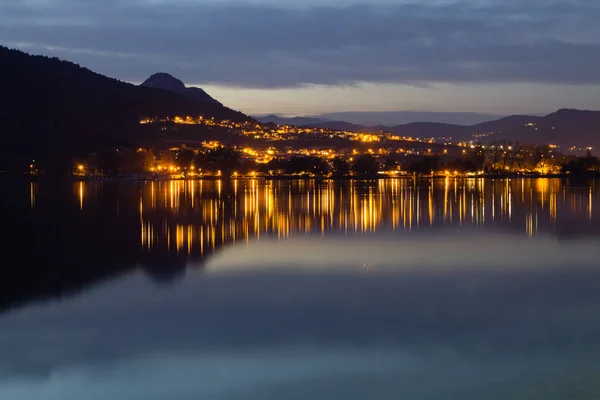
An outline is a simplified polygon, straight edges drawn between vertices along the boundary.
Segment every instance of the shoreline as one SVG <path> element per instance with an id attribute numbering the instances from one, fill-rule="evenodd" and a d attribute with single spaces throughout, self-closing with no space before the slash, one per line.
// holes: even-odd
<path id="1" fill-rule="evenodd" d="M 308 181 L 312 180 L 321 181 L 365 181 L 388 180 L 467 180 L 476 179 L 495 180 L 518 179 L 582 179 L 595 180 L 600 179 L 600 173 L 591 173 L 593 174 L 579 175 L 556 174 L 548 175 L 492 175 L 488 174 L 472 176 L 453 175 L 445 176 L 441 175 L 431 176 L 402 175 L 396 176 L 382 176 L 362 177 L 352 176 L 342 177 L 320 176 L 242 176 L 227 178 L 213 176 L 193 177 L 183 177 L 163 178 L 136 176 L 95 177 L 91 176 L 82 177 L 78 176 L 64 177 L 42 176 L 34 177 L 24 176 L 6 175 L 0 174 L 0 182 L 7 181 L 46 182 L 48 181 L 61 182 L 87 182 L 144 181 L 151 181 L 155 182 L 168 181 L 244 181 L 250 180 L 283 181 L 303 180 Z"/>

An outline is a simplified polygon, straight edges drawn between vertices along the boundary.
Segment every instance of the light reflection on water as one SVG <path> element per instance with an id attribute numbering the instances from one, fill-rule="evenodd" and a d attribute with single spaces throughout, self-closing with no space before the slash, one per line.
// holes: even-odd
<path id="1" fill-rule="evenodd" d="M 83 182 L 59 186 L 36 183 L 12 192 L 23 194 L 12 205 L 15 234 L 6 250 L 19 255 L 5 265 L 3 292 L 16 307 L 0 317 L 0 398 L 14 399 L 262 399 L 564 399 L 600 398 L 600 265 L 600 215 L 594 207 L 600 196 L 597 181 L 574 184 L 557 179 L 507 180 L 433 180 L 387 180 L 372 182 L 259 181 Z M 183 279 L 171 280 L 172 272 L 184 270 Z"/>
<path id="2" fill-rule="evenodd" d="M 546 179 L 496 182 L 472 179 L 413 182 L 405 180 L 390 180 L 367 184 L 358 183 L 338 184 L 331 182 L 317 183 L 313 181 L 289 182 L 235 181 L 228 192 L 224 193 L 219 182 L 191 182 L 149 183 L 144 186 L 140 195 L 140 211 L 143 236 L 142 246 L 149 248 L 158 245 L 159 237 L 172 237 L 178 250 L 189 248 L 196 243 L 214 247 L 217 236 L 221 242 L 245 240 L 267 234 L 283 237 L 298 233 L 357 232 L 374 232 L 379 229 L 408 230 L 426 225 L 462 225 L 481 226 L 498 223 L 521 229 L 524 234 L 531 236 L 540 230 L 551 231 L 563 220 L 569 223 L 586 219 L 589 225 L 597 223 L 594 219 L 593 204 L 598 196 L 594 185 L 583 189 L 572 189 L 557 180 Z M 166 227 L 166 233 L 156 229 L 154 218 L 156 213 L 184 214 L 189 222 Z"/>
<path id="3" fill-rule="evenodd" d="M 245 241 L 267 235 L 283 238 L 295 234 L 319 233 L 323 235 L 329 232 L 362 233 L 385 229 L 409 231 L 427 226 L 447 225 L 483 227 L 491 225 L 501 225 L 528 236 L 560 230 L 597 230 L 600 223 L 600 214 L 594 212 L 594 203 L 600 196 L 595 181 L 584 187 L 572 187 L 558 179 L 514 179 L 498 180 L 476 179 L 441 179 L 432 181 L 394 180 L 341 183 L 337 182 L 237 180 L 226 183 L 219 181 L 188 181 L 146 182 L 139 185 L 140 244 L 145 250 L 163 246 L 180 252 L 204 251 L 223 243 Z M 89 196 L 102 196 L 102 183 L 80 183 L 76 184 L 76 199 L 82 211 Z M 30 184 L 31 208 L 36 204 L 36 184 Z M 131 201 L 131 198 L 115 199 L 117 211 L 121 201 Z"/>

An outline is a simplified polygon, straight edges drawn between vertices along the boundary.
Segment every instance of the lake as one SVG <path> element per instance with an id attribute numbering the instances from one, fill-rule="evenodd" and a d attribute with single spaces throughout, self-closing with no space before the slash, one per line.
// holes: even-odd
<path id="1" fill-rule="evenodd" d="M 299 400 L 310 399 L 600 399 L 600 181 L 547 179 L 400 179 L 362 182 L 237 180 L 232 181 L 98 182 L 2 182 L 3 260 L 0 270 L 0 398 L 20 400 L 191 399 Z"/>

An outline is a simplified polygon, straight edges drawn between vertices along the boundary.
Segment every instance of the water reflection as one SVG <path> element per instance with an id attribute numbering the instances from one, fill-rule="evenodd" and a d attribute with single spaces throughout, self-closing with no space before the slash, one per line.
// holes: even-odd
<path id="1" fill-rule="evenodd" d="M 476 179 L 446 179 L 442 180 L 381 180 L 376 182 L 290 181 L 235 180 L 231 182 L 211 181 L 183 181 L 128 183 L 79 182 L 74 184 L 74 201 L 82 212 L 88 201 L 98 201 L 99 197 L 113 197 L 115 211 L 119 213 L 123 203 L 132 203 L 132 193 L 137 192 L 140 246 L 143 250 L 164 249 L 170 251 L 202 254 L 222 244 L 260 239 L 263 234 L 283 238 L 295 234 L 319 233 L 323 235 L 329 232 L 359 233 L 374 232 L 378 230 L 410 230 L 443 225 L 459 225 L 503 227 L 530 236 L 543 232 L 562 233 L 596 233 L 600 227 L 600 215 L 594 214 L 594 203 L 600 195 L 597 181 L 590 181 L 584 186 L 573 186 L 559 179 L 515 179 L 498 180 Z M 29 183 L 29 203 L 32 211 L 36 206 L 40 183 Z M 106 191 L 105 186 L 121 186 L 116 197 L 114 187 Z"/>
<path id="2" fill-rule="evenodd" d="M 600 233 L 600 214 L 593 208 L 600 195 L 597 181 L 577 183 L 556 179 L 509 179 L 497 180 L 475 179 L 399 180 L 360 182 L 234 180 L 230 181 L 204 181 L 33 183 L 7 191 L 0 199 L 7 226 L 12 227 L 14 234 L 4 241 L 5 266 L 0 306 L 51 293 L 61 293 L 139 265 L 158 280 L 170 280 L 182 274 L 187 265 L 202 265 L 217 251 L 225 246 L 308 235 L 315 236 L 361 235 L 373 242 L 380 242 L 385 235 L 404 234 L 411 235 L 442 231 L 450 238 L 457 230 L 470 228 L 482 233 L 506 233 L 518 238 L 533 237 L 542 234 L 560 238 L 595 237 Z M 438 248 L 443 238 L 430 238 L 432 249 Z M 32 282 L 30 270 L 41 278 Z M 396 238 L 397 245 L 405 239 Z"/>
<path id="3" fill-rule="evenodd" d="M 593 204 L 600 194 L 594 181 L 588 188 L 572 187 L 558 179 L 516 180 L 503 180 L 493 181 L 481 179 L 456 180 L 447 179 L 431 181 L 388 180 L 368 183 L 356 182 L 347 183 L 302 181 L 234 181 L 229 183 L 193 181 L 150 182 L 141 185 L 139 189 L 140 246 L 147 251 L 158 248 L 176 252 L 203 253 L 225 243 L 246 241 L 266 235 L 282 238 L 297 234 L 319 233 L 324 235 L 329 232 L 362 233 L 381 230 L 404 231 L 445 225 L 501 227 L 530 236 L 543 232 L 564 233 L 572 232 L 576 226 L 579 232 L 596 232 L 600 225 L 600 217 L 594 214 Z M 83 205 L 83 188 L 78 198 Z"/>
<path id="4" fill-rule="evenodd" d="M 17 185 L 0 198 L 9 237 L 5 239 L 0 280 L 0 355 L 0 398 L 21 399 L 162 399 L 167 392 L 172 399 L 390 399 L 478 399 L 597 398 L 600 348 L 600 274 L 597 267 L 600 216 L 593 208 L 600 195 L 596 181 L 579 184 L 558 180 L 447 180 L 392 180 L 373 182 L 264 181 L 258 180 L 218 181 L 34 183 Z M 157 284 L 185 275 L 173 285 Z"/>

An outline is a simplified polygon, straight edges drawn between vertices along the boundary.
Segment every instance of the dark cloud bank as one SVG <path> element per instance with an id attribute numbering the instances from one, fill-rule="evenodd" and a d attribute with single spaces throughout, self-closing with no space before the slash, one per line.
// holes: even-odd
<path id="1" fill-rule="evenodd" d="M 295 8 L 253 3 L 130 2 L 74 0 L 60 0 L 32 4 L 20 1 L 0 1 L 0 42 L 35 53 L 43 53 L 71 59 L 100 72 L 125 80 L 140 81 L 154 71 L 168 71 L 191 83 L 210 83 L 248 87 L 291 87 L 304 84 L 351 84 L 357 82 L 397 82 L 421 85 L 436 82 L 472 83 L 489 82 L 529 82 L 583 84 L 600 84 L 600 2 L 580 0 L 566 2 L 532 1 L 458 2 L 442 5 L 427 4 L 322 6 L 310 5 Z"/>

